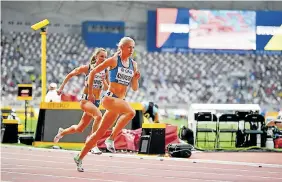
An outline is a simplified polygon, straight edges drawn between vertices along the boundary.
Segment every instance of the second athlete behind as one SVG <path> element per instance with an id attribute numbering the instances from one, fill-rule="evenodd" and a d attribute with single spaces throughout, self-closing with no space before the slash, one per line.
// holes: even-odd
<path id="1" fill-rule="evenodd" d="M 54 139 L 54 143 L 57 143 L 63 136 L 76 133 L 83 132 L 93 118 L 94 118 L 94 122 L 92 128 L 92 130 L 90 134 L 96 131 L 99 125 L 102 118 L 102 112 L 98 109 L 100 104 L 100 97 L 102 90 L 107 90 L 109 81 L 108 73 L 107 69 L 103 70 L 95 75 L 93 85 L 89 86 L 93 88 L 93 94 L 94 98 L 92 102 L 88 100 L 88 86 L 89 88 L 88 81 L 89 73 L 97 66 L 104 62 L 107 56 L 106 50 L 102 48 L 95 49 L 95 51 L 90 60 L 90 64 L 81 66 L 76 68 L 67 75 L 62 84 L 58 90 L 58 94 L 61 94 L 67 82 L 73 77 L 81 74 L 85 74 L 85 81 L 83 90 L 83 94 L 80 103 L 80 108 L 84 111 L 81 119 L 78 124 L 69 127 L 64 129 L 60 127 L 58 133 Z M 97 146 L 93 146 L 95 147 L 90 151 L 95 154 L 100 154 L 102 153 Z"/>

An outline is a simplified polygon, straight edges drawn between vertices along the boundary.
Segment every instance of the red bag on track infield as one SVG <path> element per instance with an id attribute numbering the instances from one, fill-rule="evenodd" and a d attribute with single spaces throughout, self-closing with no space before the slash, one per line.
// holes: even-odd
<path id="1" fill-rule="evenodd" d="M 274 142 L 275 148 L 282 148 L 282 138 L 278 138 L 274 140 Z"/>

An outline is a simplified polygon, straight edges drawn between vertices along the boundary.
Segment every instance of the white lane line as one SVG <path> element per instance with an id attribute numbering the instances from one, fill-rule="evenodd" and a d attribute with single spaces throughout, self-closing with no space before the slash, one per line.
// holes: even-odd
<path id="1" fill-rule="evenodd" d="M 18 154 L 20 153 L 9 153 L 1 152 L 10 156 L 13 155 L 20 155 L 20 157 L 25 156 L 37 157 L 41 157 L 55 159 L 71 159 L 70 157 L 60 156 L 53 155 L 55 156 L 46 155 L 30 154 L 24 153 Z M 111 160 L 112 163 L 118 163 L 118 166 L 120 163 L 131 164 L 140 164 L 154 166 L 162 166 L 164 165 L 162 162 L 161 164 L 159 163 L 146 162 L 130 161 L 122 160 L 124 161 L 116 160 Z M 234 171 L 239 172 L 237 171 L 248 172 L 256 172 L 261 173 L 261 171 L 250 170 L 242 169 L 229 169 L 225 167 L 213 167 L 213 169 L 228 171 Z M 110 160 L 108 159 L 97 159 L 98 156 L 89 155 L 89 158 L 86 159 L 89 160 L 94 161 L 94 165 L 95 164 L 98 162 L 107 162 Z M 182 168 L 192 168 L 206 169 L 210 169 L 210 167 L 191 166 L 183 165 Z M 253 166 L 257 167 L 260 165 L 264 167 L 264 166 L 265 165 L 252 163 L 248 165 L 248 164 L 243 163 L 241 165 L 240 163 L 236 165 L 250 166 L 254 167 Z M 180 165 L 165 164 L 165 165 L 172 168 L 178 168 L 179 166 Z M 263 172 L 266 173 L 277 173 L 279 172 L 265 171 Z M 204 161 L 206 162 L 201 162 L 204 163 L 211 163 L 207 160 Z M 199 161 L 195 160 L 194 159 L 195 162 L 200 163 Z M 232 163 L 228 165 L 234 165 Z M 221 164 L 219 163 L 221 162 L 217 163 L 215 164 Z M 156 169 L 154 168 L 153 168 L 154 170 Z"/>
<path id="2" fill-rule="evenodd" d="M 62 178 L 73 179 L 82 180 L 97 181 L 113 182 L 126 182 L 124 181 L 110 180 L 98 179 L 88 178 L 82 177 L 66 176 L 59 175 L 43 174 L 33 173 L 19 172 L 5 171 L 1 171 L 7 174 L 13 174 L 17 175 L 15 174 L 25 175 L 40 176 L 55 178 Z"/>
<path id="3" fill-rule="evenodd" d="M 184 180 L 195 180 L 199 181 L 216 182 L 223 182 L 222 180 L 203 179 L 186 177 L 182 177 L 166 176 L 159 175 L 143 174 L 120 172 L 110 172 L 97 170 L 89 169 L 91 170 L 87 170 L 87 172 L 96 172 L 100 174 L 115 174 L 129 176 L 143 177 L 158 178 L 163 178 L 179 180 L 181 179 Z M 33 169 L 31 168 L 39 169 L 37 168 L 43 169 L 47 169 L 54 170 L 52 169 L 63 171 L 75 171 L 75 169 L 71 169 L 54 167 L 39 166 L 23 165 L 21 165 L 26 167 L 22 169 L 25 170 L 28 168 Z M 198 173 L 205 174 L 207 173 L 202 172 L 198 172 Z M 224 180 L 224 182 L 230 182 L 231 181 Z M 138 172 L 138 168 L 133 168 L 136 169 Z M 189 172 L 185 171 L 187 172 L 185 173 L 191 173 Z M 110 167 L 114 169 L 112 166 Z M 211 173 L 214 174 L 216 173 Z"/>
<path id="4" fill-rule="evenodd" d="M 259 166 L 273 168 L 282 168 L 282 165 L 280 164 L 257 163 L 243 162 L 224 161 L 220 160 L 214 160 L 196 159 L 192 159 L 172 158 L 165 157 L 147 156 L 140 156 L 129 154 L 119 154 L 103 153 L 103 156 L 111 156 L 119 158 L 132 158 L 139 159 L 142 157 L 143 159 L 147 159 L 160 160 L 160 158 L 165 160 L 180 161 L 190 163 L 196 162 L 199 163 L 221 164 L 230 165 L 249 166 L 254 166 L 258 167 Z M 28 149 L 32 151 L 32 150 L 36 151 L 37 150 L 48 152 L 63 152 L 71 154 L 76 154 L 80 152 L 78 151 L 61 150 L 53 149 L 46 149 L 38 148 L 26 147 L 21 148 L 17 146 L 11 146 L 5 148 L 19 148 L 23 150 L 28 148 Z M 32 154 L 26 154 L 21 152 L 20 154 L 22 155 L 34 155 Z M 4 154 L 12 154 L 12 153 L 6 152 L 1 152 Z M 13 153 L 14 154 L 18 154 L 20 153 Z"/>
<path id="5" fill-rule="evenodd" d="M 185 173 L 197 174 L 201 175 L 205 174 L 223 176 L 229 176 L 246 177 L 246 175 L 247 174 L 237 174 L 239 173 L 234 174 L 222 173 L 213 172 L 195 171 L 185 171 Z M 70 163 L 55 161 L 40 160 L 28 159 L 9 158 L 2 157 L 2 159 L 8 159 L 17 160 L 28 161 L 32 162 L 33 160 L 34 162 L 51 163 L 58 164 L 58 163 L 74 165 L 74 163 Z M 123 169 L 123 171 L 129 170 L 128 171 L 130 172 L 126 173 L 120 173 L 114 172 L 114 174 L 133 175 L 139 175 L 143 176 L 143 174 L 131 174 L 130 173 L 132 169 L 133 168 L 123 168 L 122 165 L 121 166 L 119 161 L 119 166 L 110 166 L 111 167 L 119 169 Z M 280 178 L 268 176 L 264 176 L 248 175 L 247 177 L 256 178 L 273 179 L 277 179 L 282 180 L 282 177 Z M 53 168 L 48 167 L 38 166 L 33 166 L 36 168 L 59 169 L 57 170 L 74 170 L 72 169 L 59 168 L 51 167 Z M 113 173 L 111 172 L 107 172 L 96 170 L 92 170 L 90 171 L 104 173 Z M 148 175 L 144 174 L 145 176 L 152 177 L 159 177 L 164 178 L 167 176 L 156 176 Z M 134 170 L 140 170 L 140 168 L 136 167 L 134 167 Z M 152 169 L 150 170 L 154 171 L 157 169 Z M 182 172 L 180 171 L 172 171 L 175 172 Z M 182 178 L 176 177 L 177 179 L 181 179 Z M 104 166 L 104 167 L 108 167 L 109 166 Z M 92 165 L 90 166 L 94 166 L 96 165 Z M 189 178 L 185 178 L 183 179 L 187 179 Z M 24 164 L 23 166 L 25 166 Z M 147 168 L 146 170 L 148 170 Z M 168 175 L 167 177 L 169 177 Z"/>
<path id="6" fill-rule="evenodd" d="M 1 170 L 1 171 L 4 170 L 10 170 L 21 169 L 25 169 L 25 167 L 18 165 L 12 165 L 14 166 L 18 166 L 16 167 L 3 167 L 3 164 L 0 165 L 2 165 Z"/>

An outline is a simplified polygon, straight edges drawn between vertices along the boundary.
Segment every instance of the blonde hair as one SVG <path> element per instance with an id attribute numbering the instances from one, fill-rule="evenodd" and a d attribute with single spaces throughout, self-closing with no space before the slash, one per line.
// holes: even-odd
<path id="1" fill-rule="evenodd" d="M 107 51 L 103 48 L 96 48 L 90 59 L 90 65 L 94 65 L 96 62 L 96 56 L 102 51 L 106 52 Z"/>
<path id="2" fill-rule="evenodd" d="M 119 43 L 117 44 L 118 48 L 119 51 L 123 45 L 128 42 L 133 42 L 135 45 L 135 41 L 130 37 L 122 37 L 124 38 L 120 39 Z"/>

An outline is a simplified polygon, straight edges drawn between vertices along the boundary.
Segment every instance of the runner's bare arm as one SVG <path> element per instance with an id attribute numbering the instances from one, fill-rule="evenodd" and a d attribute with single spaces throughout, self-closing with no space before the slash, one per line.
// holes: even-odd
<path id="1" fill-rule="evenodd" d="M 141 76 L 139 71 L 137 67 L 137 63 L 134 61 L 133 60 L 134 71 L 134 75 L 131 82 L 131 87 L 133 91 L 137 91 L 139 87 L 139 81 L 138 81 L 140 77 Z"/>
<path id="2" fill-rule="evenodd" d="M 85 65 L 78 67 L 73 70 L 69 73 L 68 74 L 65 78 L 60 87 L 58 90 L 59 95 L 60 93 L 60 91 L 61 93 L 64 87 L 70 79 L 74 76 L 80 75 L 80 74 L 84 73 L 86 74 L 88 70 L 88 65 Z"/>

